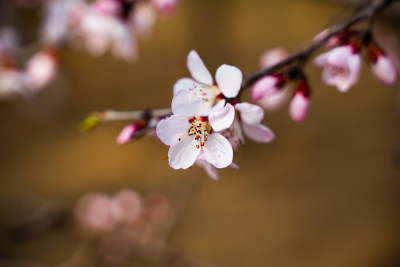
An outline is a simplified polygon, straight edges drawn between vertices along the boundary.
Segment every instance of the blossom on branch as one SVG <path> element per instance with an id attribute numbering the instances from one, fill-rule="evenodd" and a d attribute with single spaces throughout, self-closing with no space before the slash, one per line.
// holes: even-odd
<path id="1" fill-rule="evenodd" d="M 359 73 L 361 66 L 361 57 L 359 53 L 360 48 L 355 44 L 347 44 L 349 45 L 340 46 L 318 56 L 314 59 L 314 63 L 319 67 L 323 67 L 322 76 L 323 81 L 327 84 L 332 86 L 336 86 L 339 91 L 344 93 L 348 91 L 350 87 L 354 85 L 358 81 Z"/>
<path id="2" fill-rule="evenodd" d="M 397 80 L 397 73 L 396 68 L 392 60 L 383 50 L 383 49 L 373 42 L 371 42 L 367 47 L 367 56 L 370 67 L 372 72 L 377 79 L 381 82 L 386 85 L 390 85 L 394 84 Z"/>

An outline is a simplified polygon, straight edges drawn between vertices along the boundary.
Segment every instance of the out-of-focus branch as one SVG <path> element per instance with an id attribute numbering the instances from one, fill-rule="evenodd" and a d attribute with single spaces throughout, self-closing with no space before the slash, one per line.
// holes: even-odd
<path id="1" fill-rule="evenodd" d="M 305 62 L 316 50 L 320 48 L 331 38 L 340 33 L 346 29 L 362 21 L 372 20 L 376 15 L 386 7 L 395 2 L 399 2 L 399 0 L 375 0 L 369 5 L 365 7 L 347 19 L 329 28 L 326 35 L 321 39 L 311 43 L 309 46 L 289 56 L 276 64 L 249 74 L 244 77 L 241 90 L 243 90 L 255 82 L 262 77 L 268 75 L 272 74 L 279 70 L 283 68 L 291 65 L 297 62 Z"/>

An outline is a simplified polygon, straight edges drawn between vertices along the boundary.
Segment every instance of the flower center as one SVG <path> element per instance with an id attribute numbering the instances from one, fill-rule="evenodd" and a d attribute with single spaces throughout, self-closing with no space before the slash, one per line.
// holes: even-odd
<path id="1" fill-rule="evenodd" d="M 199 141 L 196 147 L 198 149 L 205 144 L 205 141 L 207 141 L 207 137 L 211 130 L 211 127 L 206 118 L 204 117 L 196 118 L 198 117 L 191 117 L 193 118 L 189 119 L 190 127 L 187 132 L 189 136 L 194 136 L 195 140 Z"/>
<path id="2" fill-rule="evenodd" d="M 349 72 L 348 68 L 333 66 L 331 66 L 331 70 L 332 76 L 336 78 L 337 79 L 341 79 L 339 80 L 345 79 L 349 76 Z"/>
<path id="3" fill-rule="evenodd" d="M 218 100 L 220 100 L 220 99 L 221 92 L 217 85 L 213 85 L 213 86 L 195 83 L 192 88 L 189 89 L 189 91 L 193 91 L 201 100 L 207 102 L 211 105 L 215 105 Z"/>

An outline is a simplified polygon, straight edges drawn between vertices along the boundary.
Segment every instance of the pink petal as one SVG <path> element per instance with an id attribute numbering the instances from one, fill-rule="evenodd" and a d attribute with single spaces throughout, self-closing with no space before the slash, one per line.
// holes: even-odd
<path id="1" fill-rule="evenodd" d="M 261 122 L 264 116 L 264 112 L 262 108 L 257 105 L 248 103 L 247 102 L 243 102 L 235 105 L 235 109 L 239 111 L 240 113 L 240 118 L 245 122 L 248 124 L 257 124 Z"/>
<path id="2" fill-rule="evenodd" d="M 219 67 L 216 72 L 216 81 L 217 83 L 219 88 L 225 97 L 230 98 L 236 97 L 238 94 L 241 87 L 242 80 L 243 76 L 241 70 L 236 67 L 224 64 Z"/>
<path id="3" fill-rule="evenodd" d="M 181 90 L 174 95 L 171 106 L 172 113 L 176 115 L 195 116 L 207 116 L 210 111 L 211 107 L 211 103 L 204 101 L 194 92 L 183 90 Z"/>
<path id="4" fill-rule="evenodd" d="M 209 115 L 209 121 L 214 131 L 220 131 L 229 128 L 233 121 L 235 115 L 235 111 L 234 107 L 230 104 L 229 103 L 225 105 L 225 107 L 215 110 L 212 111 Z"/>
<path id="5" fill-rule="evenodd" d="M 390 57 L 386 56 L 378 56 L 375 64 L 370 64 L 370 65 L 372 72 L 378 80 L 384 84 L 389 85 L 390 85 L 396 82 L 397 78 L 397 73 L 396 68 L 393 62 Z"/>
<path id="6" fill-rule="evenodd" d="M 278 78 L 275 76 L 265 76 L 257 81 L 253 86 L 251 89 L 251 96 L 253 100 L 260 100 L 265 97 L 269 95 L 273 94 L 278 91 L 278 87 L 277 86 L 278 82 Z"/>
<path id="7" fill-rule="evenodd" d="M 203 62 L 196 51 L 195 50 L 191 50 L 188 55 L 187 60 L 187 66 L 191 75 L 197 82 L 208 85 L 212 85 L 213 84 L 213 80 L 211 75 L 207 68 L 205 66 Z"/>
<path id="8" fill-rule="evenodd" d="M 186 169 L 192 166 L 195 162 L 201 150 L 199 147 L 199 149 L 195 146 L 199 143 L 191 136 L 185 136 L 179 141 L 175 143 L 170 147 L 168 155 L 169 160 L 169 164 L 172 168 L 177 169 Z M 206 143 L 210 142 L 208 140 Z"/>
<path id="9" fill-rule="evenodd" d="M 297 93 L 296 93 L 291 102 L 289 108 L 289 113 L 291 117 L 294 121 L 299 122 L 303 121 L 306 117 L 310 102 L 309 99 L 300 92 L 299 92 Z"/>
<path id="10" fill-rule="evenodd" d="M 233 150 L 231 145 L 227 139 L 218 133 L 213 133 L 208 136 L 208 140 L 205 142 L 205 146 L 203 148 L 204 156 L 206 160 L 217 168 L 224 168 L 228 166 L 232 163 L 233 157 Z"/>
<path id="11" fill-rule="evenodd" d="M 275 138 L 275 134 L 266 126 L 262 124 L 248 124 L 244 122 L 242 124 L 245 135 L 252 140 L 256 142 L 263 143 L 267 143 L 271 141 Z"/>
<path id="12" fill-rule="evenodd" d="M 195 86 L 196 82 L 192 79 L 190 78 L 181 78 L 174 84 L 173 89 L 173 93 L 174 95 L 178 92 L 182 90 L 187 90 L 187 91 Z"/>
<path id="13" fill-rule="evenodd" d="M 188 117 L 184 116 L 177 115 L 173 115 L 168 118 L 161 120 L 158 124 L 156 130 L 157 135 L 160 140 L 165 144 L 170 146 L 177 142 L 178 142 L 179 138 L 182 138 L 187 132 L 190 126 Z"/>

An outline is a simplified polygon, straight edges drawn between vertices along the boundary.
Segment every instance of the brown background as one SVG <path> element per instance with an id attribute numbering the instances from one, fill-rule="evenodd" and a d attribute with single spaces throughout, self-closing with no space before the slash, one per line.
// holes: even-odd
<path id="1" fill-rule="evenodd" d="M 313 90 L 312 104 L 307 120 L 299 125 L 291 121 L 286 107 L 278 112 L 266 115 L 264 121 L 278 136 L 272 144 L 260 145 L 248 141 L 233 158 L 241 170 L 226 169 L 220 171 L 220 180 L 216 182 L 208 178 L 202 170 L 196 167 L 186 171 L 174 171 L 162 157 L 167 154 L 168 147 L 150 138 L 145 138 L 125 146 L 117 146 L 114 140 L 125 123 L 109 123 L 89 132 L 78 131 L 78 124 L 90 111 L 111 108 L 119 110 L 168 107 L 171 100 L 172 86 L 177 79 L 189 75 L 185 65 L 187 52 L 196 49 L 212 73 L 223 63 L 238 66 L 245 74 L 257 69 L 260 54 L 266 49 L 281 46 L 294 51 L 305 46 L 314 35 L 323 29 L 343 6 L 324 1 L 240 1 L 183 0 L 174 16 L 167 20 L 158 20 L 151 39 L 139 41 L 140 60 L 134 64 L 123 63 L 109 55 L 94 59 L 83 51 L 69 50 L 62 53 L 61 72 L 54 83 L 36 98 L 0 102 L 0 170 L 3 225 L 9 225 L 15 221 L 17 211 L 13 210 L 13 202 L 30 194 L 71 206 L 81 194 L 93 191 L 112 193 L 121 188 L 130 187 L 144 194 L 159 191 L 169 194 L 176 184 L 196 190 L 179 205 L 187 208 L 178 221 L 170 240 L 170 246 L 181 252 L 216 266 L 391 266 L 395 266 L 399 246 L 400 132 L 398 87 L 382 87 L 371 75 L 367 65 L 363 65 L 359 83 L 345 95 L 322 83 L 319 70 L 310 62 L 306 67 Z M 15 245 L 4 245 L 6 257 L 44 261 L 54 266 L 69 256 L 78 242 L 77 236 L 59 230 L 41 237 Z"/>

